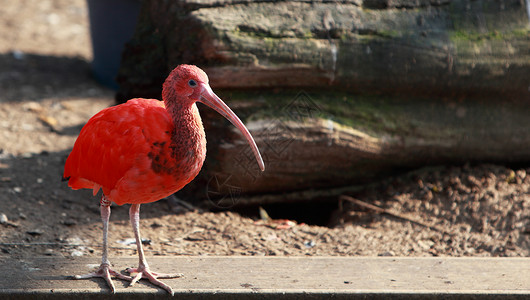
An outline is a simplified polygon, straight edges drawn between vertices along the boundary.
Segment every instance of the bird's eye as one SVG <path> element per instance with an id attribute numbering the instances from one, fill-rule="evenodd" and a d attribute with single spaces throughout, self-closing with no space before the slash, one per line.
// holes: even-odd
<path id="1" fill-rule="evenodd" d="M 194 80 L 192 79 L 188 81 L 188 85 L 193 88 L 197 86 L 197 82 Z"/>

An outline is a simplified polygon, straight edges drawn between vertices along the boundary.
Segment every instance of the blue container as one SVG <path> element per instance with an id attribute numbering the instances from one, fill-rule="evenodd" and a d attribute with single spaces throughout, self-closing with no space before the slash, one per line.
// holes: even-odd
<path id="1" fill-rule="evenodd" d="M 89 16 L 93 53 L 92 70 L 95 77 L 99 82 L 113 89 L 118 89 L 118 85 L 115 79 L 118 72 L 125 43 L 130 40 L 134 33 L 140 9 L 140 0 L 87 0 L 89 11 Z"/>

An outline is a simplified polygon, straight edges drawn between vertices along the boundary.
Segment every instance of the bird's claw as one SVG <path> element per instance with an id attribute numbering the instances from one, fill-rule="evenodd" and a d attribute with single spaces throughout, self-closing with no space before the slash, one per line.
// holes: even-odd
<path id="1" fill-rule="evenodd" d="M 132 279 L 129 286 L 132 286 L 138 281 L 142 278 L 148 279 L 151 283 L 160 287 L 164 289 L 173 296 L 174 294 L 172 288 L 168 285 L 157 279 L 161 279 L 180 278 L 184 275 L 179 273 L 171 274 L 165 274 L 161 273 L 153 272 L 147 267 L 141 266 L 137 268 L 127 268 L 126 271 L 130 274 Z"/>
<path id="2" fill-rule="evenodd" d="M 77 280 L 98 277 L 104 278 L 112 293 L 115 293 L 115 287 L 112 281 L 111 277 L 113 277 L 124 280 L 131 281 L 134 279 L 129 276 L 124 275 L 111 269 L 109 264 L 104 263 L 95 271 L 87 274 L 79 275 L 75 275 L 71 277 Z"/>

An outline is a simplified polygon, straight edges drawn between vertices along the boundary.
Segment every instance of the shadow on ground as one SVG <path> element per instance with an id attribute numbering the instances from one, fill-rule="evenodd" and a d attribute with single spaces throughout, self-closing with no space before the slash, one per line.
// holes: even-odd
<path id="1" fill-rule="evenodd" d="M 81 57 L 49 56 L 27 53 L 19 53 L 15 52 L 0 54 L 0 64 L 2 67 L 0 71 L 0 102 L 8 102 L 29 100 L 34 101 L 38 101 L 48 98 L 95 97 L 100 96 L 106 93 L 105 89 L 98 85 L 91 75 L 90 63 Z"/>

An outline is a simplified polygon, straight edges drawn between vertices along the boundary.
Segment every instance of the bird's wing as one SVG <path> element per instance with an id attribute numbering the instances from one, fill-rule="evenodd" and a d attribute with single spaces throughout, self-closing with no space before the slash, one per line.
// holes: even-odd
<path id="1" fill-rule="evenodd" d="M 89 188 L 94 190 L 94 195 L 101 186 L 105 194 L 109 194 L 124 175 L 135 167 L 137 172 L 142 172 L 145 168 L 149 169 L 151 161 L 148 157 L 152 144 L 156 142 L 170 141 L 172 126 L 171 119 L 162 102 L 151 99 L 133 99 L 123 104 L 107 108 L 92 117 L 83 128 L 65 164 L 63 177 L 69 180 L 69 186 L 74 189 Z"/>

